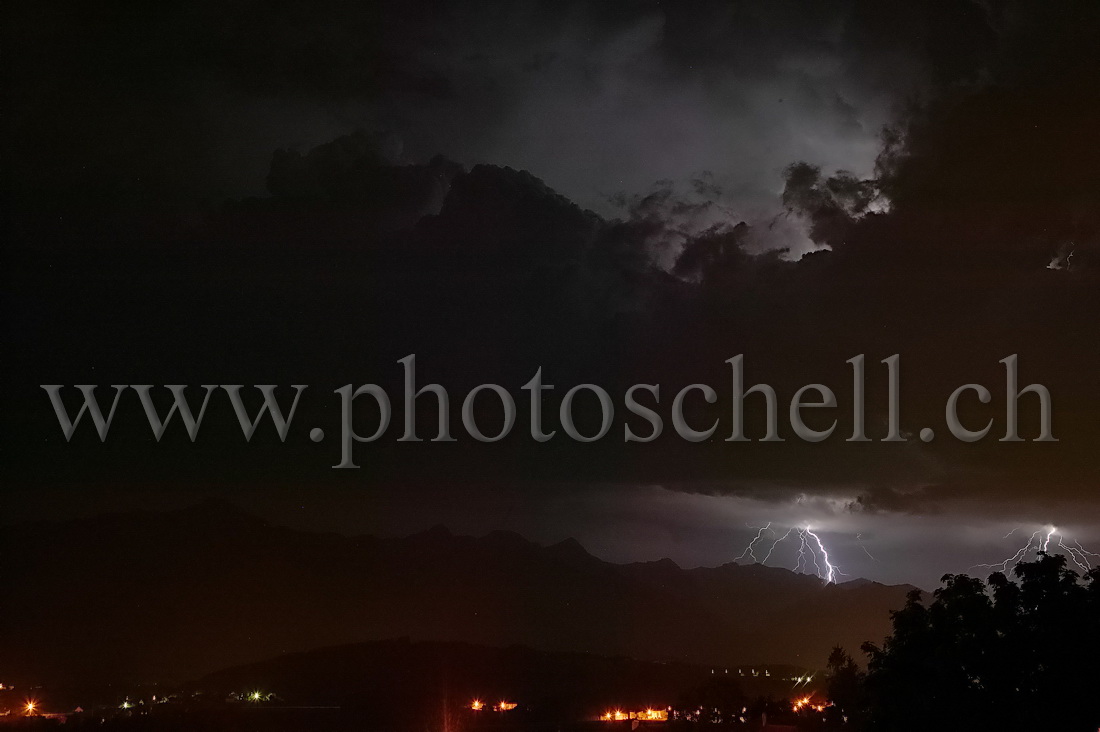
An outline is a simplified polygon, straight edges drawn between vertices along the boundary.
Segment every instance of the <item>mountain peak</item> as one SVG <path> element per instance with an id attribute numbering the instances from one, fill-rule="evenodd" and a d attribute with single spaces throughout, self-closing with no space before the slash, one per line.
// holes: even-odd
<path id="1" fill-rule="evenodd" d="M 416 536 L 418 536 L 429 539 L 450 539 L 454 538 L 454 535 L 448 527 L 442 524 L 436 524 Z"/>
<path id="2" fill-rule="evenodd" d="M 587 559 L 594 558 L 577 539 L 570 537 L 548 547 L 548 550 L 560 555 L 569 556 Z"/>
<path id="3" fill-rule="evenodd" d="M 428 637 L 442 640 L 517 644 L 654 660 L 676 659 L 716 665 L 737 660 L 789 663 L 826 658 L 833 645 L 856 648 L 889 632 L 890 612 L 905 604 L 905 589 L 858 583 L 823 593 L 818 578 L 762 565 L 682 569 L 669 559 L 637 564 L 616 564 L 591 556 L 575 538 L 543 546 L 510 531 L 494 531 L 480 538 L 457 536 L 441 525 L 411 537 L 373 540 L 290 529 L 273 529 L 231 502 L 208 501 L 182 510 L 103 516 L 77 523 L 16 527 L 8 564 L 13 574 L 6 597 L 10 623 L 24 631 L 5 654 L 29 672 L 49 668 L 62 675 L 88 673 L 72 649 L 77 638 L 86 648 L 100 675 L 175 678 L 243 659 L 265 657 L 363 637 L 365 628 L 378 637 Z M 135 607 L 145 628 L 173 627 L 164 644 L 132 644 Z M 97 597 L 96 613 L 66 598 Z M 231 599 L 236 612 L 226 617 L 226 600 Z M 187 613 L 180 613 L 180 598 L 187 597 Z M 632 632 L 620 632 L 627 618 Z M 45 602 L 55 609 L 42 614 Z"/>
<path id="4" fill-rule="evenodd" d="M 497 529 L 485 534 L 479 541 L 484 544 L 512 549 L 529 548 L 536 546 L 535 544 L 516 532 L 502 529 Z"/>

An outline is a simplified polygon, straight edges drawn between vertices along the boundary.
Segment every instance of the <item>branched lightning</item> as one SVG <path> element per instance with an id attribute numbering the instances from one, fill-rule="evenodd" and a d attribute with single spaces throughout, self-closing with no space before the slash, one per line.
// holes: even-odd
<path id="1" fill-rule="evenodd" d="M 794 568 L 795 572 L 804 572 L 807 567 L 807 555 L 809 548 L 807 543 L 805 530 L 798 529 L 798 537 L 800 541 L 796 564 Z M 820 574 L 820 568 L 818 568 L 818 574 Z M 816 556 L 815 558 L 815 566 L 816 564 Z"/>
<path id="2" fill-rule="evenodd" d="M 1033 550 L 1037 553 L 1041 550 L 1042 540 L 1039 538 L 1043 532 L 1040 530 L 1032 533 L 1026 544 L 1009 557 L 1000 562 L 996 563 L 985 564 L 985 563 L 974 565 L 968 569 L 980 568 L 995 569 L 1002 572 L 1007 572 L 1009 564 L 1014 565 L 1023 560 L 1025 556 Z"/>
<path id="3" fill-rule="evenodd" d="M 759 561 L 753 552 L 753 548 L 756 543 L 762 540 L 765 531 L 775 534 L 771 529 L 771 522 L 769 522 L 764 526 L 759 528 L 758 532 L 748 545 L 741 555 L 737 557 L 734 561 L 739 561 L 743 559 L 747 556 L 751 558 L 754 562 Z M 757 527 L 749 527 L 753 528 Z"/>
<path id="4" fill-rule="evenodd" d="M 792 527 L 780 537 L 772 527 L 772 521 L 759 528 L 756 535 L 741 554 L 735 561 L 739 561 L 747 557 L 762 564 L 766 564 L 778 544 L 795 535 L 799 541 L 794 571 L 815 575 L 827 583 L 835 583 L 837 576 L 845 576 L 830 559 L 828 552 L 820 536 L 813 531 L 809 525 L 802 527 Z M 765 532 L 775 538 L 762 559 L 757 558 L 755 551 L 758 543 L 766 540 Z"/>
<path id="5" fill-rule="evenodd" d="M 777 544 L 778 544 L 788 538 L 796 529 L 792 528 L 787 531 L 788 532 L 774 542 L 773 543 L 764 559 L 761 563 L 766 564 Z"/>
<path id="6" fill-rule="evenodd" d="M 1100 554 L 1085 550 L 1078 541 L 1073 541 L 1073 546 L 1065 544 L 1061 535 L 1059 535 L 1058 543 L 1058 547 L 1066 550 L 1066 555 L 1081 569 L 1086 572 L 1090 570 L 1093 565 L 1088 558 L 1100 559 Z"/>
<path id="7" fill-rule="evenodd" d="M 811 546 L 811 553 L 814 558 L 814 564 L 818 571 L 818 576 L 826 580 L 827 583 L 834 583 L 836 575 L 843 574 L 838 567 L 830 562 L 828 553 L 820 537 L 816 534 L 807 526 L 802 533 L 811 537 L 817 545 L 817 549 L 820 553 L 825 567 L 824 572 L 818 564 L 817 559 L 817 553 L 813 551 Z"/>
<path id="8" fill-rule="evenodd" d="M 1089 571 L 1100 555 L 1085 549 L 1078 541 L 1074 540 L 1068 545 L 1064 536 L 1054 525 L 1049 525 L 1043 529 L 1036 530 L 1030 536 L 1025 544 L 1004 560 L 995 563 L 974 565 L 968 569 L 978 568 L 995 569 L 1001 572 L 1007 572 L 1009 567 L 1024 561 L 1033 552 L 1036 557 L 1041 553 L 1062 553 L 1080 569 L 1085 572 Z M 1007 539 L 1022 527 L 1017 527 L 1003 537 Z M 1058 548 L 1064 551 L 1057 552 Z"/>

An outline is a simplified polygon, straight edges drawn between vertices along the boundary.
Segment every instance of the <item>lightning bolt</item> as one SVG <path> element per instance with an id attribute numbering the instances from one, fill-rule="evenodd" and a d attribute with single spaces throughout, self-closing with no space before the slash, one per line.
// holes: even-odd
<path id="1" fill-rule="evenodd" d="M 1064 543 L 1063 537 L 1059 534 L 1058 547 L 1066 550 L 1066 556 L 1078 566 L 1078 567 L 1087 573 L 1093 566 L 1088 557 L 1100 560 L 1100 554 L 1085 550 L 1077 540 L 1073 541 L 1074 546 L 1070 546 Z"/>
<path id="2" fill-rule="evenodd" d="M 769 522 L 764 526 L 759 528 L 758 532 L 748 545 L 741 555 L 737 557 L 734 561 L 739 561 L 748 556 L 755 562 L 759 561 L 753 552 L 753 548 L 756 543 L 762 540 L 765 531 L 771 532 L 774 536 L 774 532 L 771 529 L 771 522 Z M 757 527 L 749 527 L 753 528 Z"/>
<path id="3" fill-rule="evenodd" d="M 802 572 L 807 563 L 806 557 L 808 549 L 804 530 L 798 529 L 798 537 L 800 542 L 798 550 L 797 560 L 794 569 L 797 572 Z"/>
<path id="4" fill-rule="evenodd" d="M 788 538 L 796 529 L 792 528 L 787 531 L 788 532 L 774 542 L 769 550 L 762 563 L 766 563 L 770 557 L 776 546 L 778 544 Z"/>
<path id="5" fill-rule="evenodd" d="M 1013 566 L 1025 560 L 1028 555 L 1034 552 L 1035 555 L 1051 553 L 1051 544 L 1054 543 L 1054 549 L 1063 549 L 1061 553 L 1065 556 L 1084 572 L 1088 572 L 1096 560 L 1100 559 L 1100 554 L 1086 550 L 1076 539 L 1068 545 L 1064 536 L 1054 525 L 1049 525 L 1043 529 L 1039 529 L 1032 533 L 1025 544 L 1013 554 L 1002 561 L 990 564 L 976 564 L 967 569 L 983 568 L 996 569 L 1001 572 L 1007 572 L 1009 565 Z M 1003 537 L 1007 539 L 1022 527 L 1018 527 Z"/>
<path id="6" fill-rule="evenodd" d="M 1009 557 L 998 563 L 984 564 L 976 564 L 967 569 L 983 568 L 992 569 L 997 568 L 1002 572 L 1006 572 L 1009 564 L 1014 565 L 1022 561 L 1025 556 L 1032 551 L 1032 545 L 1035 544 L 1035 553 L 1041 552 L 1041 539 L 1039 538 L 1043 531 L 1040 530 L 1033 533 L 1026 544 Z"/>
<path id="7" fill-rule="evenodd" d="M 816 534 L 807 526 L 803 531 L 803 536 L 807 535 L 813 539 L 822 557 L 825 569 L 824 570 L 818 565 L 817 554 L 811 546 L 811 552 L 818 575 L 828 583 L 834 583 L 837 574 L 842 574 L 837 566 L 830 562 L 828 553 L 820 537 Z"/>
<path id="8" fill-rule="evenodd" d="M 794 571 L 807 574 L 813 574 L 827 583 L 835 583 L 837 576 L 846 576 L 831 560 L 821 537 L 813 531 L 809 525 L 802 527 L 791 527 L 781 537 L 773 527 L 773 522 L 768 522 L 764 527 L 757 527 L 756 534 L 735 562 L 748 558 L 757 563 L 766 564 L 779 544 L 793 536 L 799 540 Z M 773 541 L 761 560 L 756 553 L 761 550 L 757 545 L 768 540 L 769 533 Z M 877 560 L 860 544 L 864 551 L 875 561 Z"/>
<path id="9" fill-rule="evenodd" d="M 873 561 L 878 562 L 879 560 L 873 556 L 862 542 L 862 533 L 856 535 L 857 544 L 869 558 Z"/>

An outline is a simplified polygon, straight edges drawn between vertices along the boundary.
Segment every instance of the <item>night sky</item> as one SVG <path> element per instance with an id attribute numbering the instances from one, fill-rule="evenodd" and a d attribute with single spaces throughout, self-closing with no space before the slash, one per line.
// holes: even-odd
<path id="1" fill-rule="evenodd" d="M 5 387 L 0 522 L 61 519 L 126 509 L 174 507 L 215 495 L 294 528 L 400 536 L 442 523 L 463 534 L 506 528 L 547 543 L 573 535 L 595 555 L 618 562 L 669 557 L 688 567 L 733 561 L 761 526 L 814 526 L 845 574 L 933 588 L 942 574 L 1009 557 L 1033 532 L 1054 524 L 1066 539 L 1099 552 L 1100 264 L 1100 7 L 1094 3 L 934 2 L 429 2 L 220 2 L 11 5 L 4 44 Z M 123 396 L 110 438 L 102 445 L 87 423 L 66 444 L 41 384 L 111 384 L 194 384 L 247 384 L 309 384 L 293 429 L 282 445 L 268 423 L 246 444 L 224 394 L 215 397 L 195 443 L 175 423 L 158 445 L 132 392 Z M 531 441 L 523 386 L 539 368 L 556 389 L 545 409 L 551 428 L 563 392 L 581 382 L 602 385 L 618 410 L 609 437 L 592 444 Z M 396 407 L 386 438 L 355 447 L 359 471 L 338 471 L 336 388 L 373 382 L 386 387 Z M 450 391 L 453 443 L 400 443 L 400 357 L 417 353 L 417 383 L 440 382 Z M 776 388 L 784 443 L 762 443 L 764 413 L 748 403 L 750 443 L 728 443 L 729 358 L 744 353 L 747 380 Z M 516 431 L 501 443 L 476 444 L 457 416 L 463 395 L 488 381 L 506 386 L 520 404 Z M 1051 390 L 1055 442 L 1038 442 L 1037 399 L 1020 399 L 1022 442 L 1004 442 L 1004 357 L 1019 353 L 1020 388 L 1036 381 Z M 785 410 L 793 393 L 807 383 L 829 384 L 838 400 L 832 438 L 812 445 L 793 438 Z M 622 394 L 632 383 L 660 384 L 665 436 L 650 444 L 623 444 L 623 421 L 647 429 L 623 409 Z M 976 381 L 994 394 L 989 406 L 965 399 L 959 415 L 971 426 L 994 420 L 990 437 L 968 445 L 947 436 L 943 408 L 953 388 Z M 692 425 L 721 420 L 713 440 L 689 444 L 666 424 L 673 395 L 693 382 L 715 387 L 715 406 L 695 395 L 687 411 Z M 844 442 L 852 430 L 850 357 L 866 353 L 868 443 Z M 886 357 L 901 353 L 903 443 L 886 443 Z M 578 405 L 578 423 L 595 432 L 594 402 Z M 435 410 L 417 415 L 422 437 L 435 434 Z M 306 436 L 318 424 L 330 435 L 316 445 Z M 777 549 L 773 562 L 793 567 L 794 557 Z M 479 411 L 491 426 L 500 408 Z"/>

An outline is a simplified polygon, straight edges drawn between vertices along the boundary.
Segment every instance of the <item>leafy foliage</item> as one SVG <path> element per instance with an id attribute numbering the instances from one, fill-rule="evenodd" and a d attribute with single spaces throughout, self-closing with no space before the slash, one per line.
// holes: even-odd
<path id="1" fill-rule="evenodd" d="M 1100 724 L 1100 711 L 1094 703 L 1098 678 L 1095 665 L 1100 654 L 1100 567 L 1083 578 L 1066 567 L 1065 556 L 1043 555 L 1035 562 L 1017 564 L 1014 581 L 999 572 L 988 577 L 988 584 L 965 575 L 945 575 L 931 605 L 925 608 L 918 591 L 910 594 L 906 606 L 893 614 L 893 632 L 881 647 L 868 643 L 862 647 L 870 658 L 865 678 L 839 648 L 830 656 L 831 690 L 838 707 L 851 709 L 850 726 L 899 732 L 933 729 L 1023 729 L 1096 730 Z"/>

